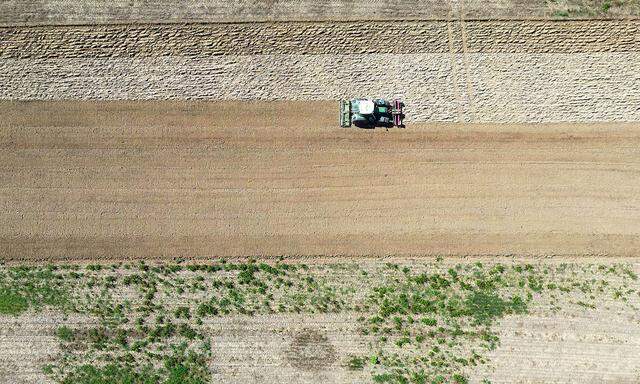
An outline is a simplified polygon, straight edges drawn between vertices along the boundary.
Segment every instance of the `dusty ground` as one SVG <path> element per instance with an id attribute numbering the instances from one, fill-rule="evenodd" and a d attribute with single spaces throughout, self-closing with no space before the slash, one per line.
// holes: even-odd
<path id="1" fill-rule="evenodd" d="M 54 383 L 43 373 L 43 367 L 53 362 L 60 352 L 59 342 L 54 332 L 62 325 L 81 328 L 89 325 L 91 321 L 89 318 L 75 315 L 68 316 L 56 311 L 46 311 L 39 313 L 30 312 L 17 316 L 0 315 L 0 384 Z"/>
<path id="2" fill-rule="evenodd" d="M 573 310 L 560 314 L 542 312 L 532 315 L 509 316 L 500 322 L 499 331 L 501 345 L 489 355 L 491 364 L 470 371 L 470 382 L 476 384 L 486 377 L 492 384 L 559 383 L 567 384 L 636 383 L 640 378 L 640 318 L 629 311 L 618 311 L 601 308 L 597 310 Z M 308 369 L 302 369 L 291 364 L 287 352 L 295 342 L 296 335 L 310 331 L 325 336 L 328 343 L 313 343 L 317 348 L 307 354 L 316 362 L 326 349 L 336 350 L 336 357 L 367 353 L 365 338 L 355 330 L 355 317 L 329 315 L 309 316 L 288 316 L 234 317 L 212 321 L 207 326 L 213 329 L 215 349 L 219 356 L 214 367 L 215 377 L 220 383 L 241 381 L 247 383 L 271 382 L 292 379 L 297 383 L 316 382 L 356 383 L 369 381 L 367 377 L 347 370 L 338 358 Z"/>
<path id="3" fill-rule="evenodd" d="M 154 258 L 207 258 L 220 256 L 474 254 L 580 254 L 634 256 L 640 245 L 638 198 L 640 190 L 638 125 L 634 124 L 550 125 L 411 125 L 401 130 L 354 130 L 337 128 L 335 103 L 249 103 L 119 102 L 115 103 L 2 103 L 1 139 L 0 252 L 4 261 Z M 320 112 L 312 114 L 299 113 L 308 107 Z"/>
<path id="4" fill-rule="evenodd" d="M 640 5 L 637 0 L 616 1 L 598 0 L 452 0 L 447 1 L 427 0 L 394 0 L 364 3 L 344 0 L 299 0 L 295 1 L 281 0 L 256 1 L 243 0 L 231 2 L 220 0 L 210 0 L 200 1 L 188 0 L 177 2 L 166 0 L 149 0 L 142 2 L 119 0 L 107 2 L 96 0 L 2 0 L 0 4 L 0 24 L 75 24 L 151 22 L 163 21 L 178 22 L 190 21 L 207 22 L 297 20 L 363 20 L 416 19 L 442 19 L 462 17 L 469 19 L 534 18 L 626 18 L 640 16 Z"/>
<path id="5" fill-rule="evenodd" d="M 640 23 L 634 20 L 607 20 L 558 22 L 541 20 L 491 20 L 487 21 L 401 21 L 307 22 L 187 24 L 165 24 L 56 26 L 0 27 L 0 59 L 49 59 L 74 58 L 95 59 L 181 57 L 198 57 L 248 55 L 345 55 L 443 53 L 566 53 L 627 52 L 640 52 Z"/>
<path id="6" fill-rule="evenodd" d="M 631 384 L 640 381 L 640 359 L 637 351 L 640 349 L 640 327 L 637 315 L 602 309 L 591 311 L 585 309 L 569 315 L 557 315 L 513 316 L 501 322 L 500 330 L 501 346 L 489 356 L 497 364 L 490 368 L 488 376 L 493 384 L 540 383 L 592 383 Z"/>
<path id="7" fill-rule="evenodd" d="M 471 370 L 470 383 L 480 383 L 485 376 L 493 384 L 561 383 L 565 384 L 636 383 L 640 376 L 640 319 L 628 311 L 621 313 L 601 308 L 597 310 L 575 310 L 560 314 L 547 313 L 509 317 L 501 321 L 499 328 L 501 345 L 488 355 L 492 364 Z M 355 383 L 369 382 L 367 375 L 348 371 L 339 358 L 320 360 L 320 356 L 327 354 L 326 350 L 331 350 L 344 361 L 345 356 L 367 353 L 365 338 L 357 333 L 355 317 L 328 315 L 305 316 L 278 315 L 254 318 L 236 317 L 217 319 L 206 324 L 212 331 L 217 359 L 212 365 L 216 382 L 224 383 L 231 382 L 257 383 L 292 380 L 296 383 L 318 382 Z M 296 335 L 310 333 L 324 335 L 326 342 L 311 343 L 314 348 L 306 352 L 310 360 L 321 363 L 306 368 L 296 366 L 290 361 L 288 352 L 295 343 Z"/>
<path id="8" fill-rule="evenodd" d="M 240 382 L 249 383 L 280 382 L 290 380 L 296 383 L 315 383 L 319 382 L 354 383 L 370 382 L 370 375 L 363 372 L 350 372 L 343 364 L 347 356 L 365 354 L 369 352 L 366 340 L 358 331 L 357 316 L 347 314 L 335 315 L 295 315 L 245 316 L 235 316 L 211 319 L 205 323 L 205 328 L 211 335 L 217 357 L 212 365 L 214 381 L 218 383 L 229 383 Z"/>

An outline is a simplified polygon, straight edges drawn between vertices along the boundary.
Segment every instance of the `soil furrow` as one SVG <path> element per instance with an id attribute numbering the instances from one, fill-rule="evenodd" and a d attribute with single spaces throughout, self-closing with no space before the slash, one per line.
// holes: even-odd
<path id="1" fill-rule="evenodd" d="M 0 28 L 0 58 L 138 58 L 172 56 L 205 57 L 216 55 L 297 54 L 327 54 L 334 53 L 359 55 L 371 53 L 407 54 L 412 53 L 444 53 L 449 52 L 447 24 L 453 23 L 458 27 L 464 24 L 464 32 L 457 37 L 464 39 L 464 44 L 455 44 L 455 52 L 520 53 L 640 52 L 640 23 L 635 21 L 572 21 L 562 22 L 540 21 L 494 21 L 480 22 L 460 21 L 316 22 L 312 23 L 292 22 L 249 24 L 242 23 L 220 24 L 178 24 L 37 27 L 14 27 Z"/>

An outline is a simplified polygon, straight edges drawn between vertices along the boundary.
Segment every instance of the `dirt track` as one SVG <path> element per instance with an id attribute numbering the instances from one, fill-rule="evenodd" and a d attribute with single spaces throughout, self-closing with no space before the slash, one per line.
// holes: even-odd
<path id="1" fill-rule="evenodd" d="M 223 0 L 185 0 L 178 2 L 166 0 L 147 0 L 140 2 L 125 0 L 114 0 L 107 2 L 99 0 L 5 0 L 0 3 L 0 25 L 33 24 L 90 24 L 119 22 L 124 23 L 167 21 L 176 22 L 192 21 L 205 22 L 301 20 L 359 20 L 420 19 L 468 18 L 475 19 L 550 18 L 637 18 L 640 14 L 640 5 L 635 1 L 613 2 L 605 11 L 600 0 L 566 0 L 555 2 L 540 0 L 451 0 L 447 1 L 429 0 L 389 0 L 382 2 L 356 2 L 345 0 L 272 0 L 258 1 L 242 0 L 230 2 Z"/>
<path id="2" fill-rule="evenodd" d="M 556 125 L 411 125 L 403 130 L 344 130 L 335 126 L 336 103 L 187 103 L 183 102 L 43 103 L 2 103 L 1 139 L 0 251 L 3 261 L 38 260 L 161 258 L 204 258 L 224 256 L 334 255 L 517 254 L 536 255 L 564 254 L 635 255 L 640 247 L 640 152 L 638 124 Z M 310 107 L 315 114 L 302 113 Z"/>

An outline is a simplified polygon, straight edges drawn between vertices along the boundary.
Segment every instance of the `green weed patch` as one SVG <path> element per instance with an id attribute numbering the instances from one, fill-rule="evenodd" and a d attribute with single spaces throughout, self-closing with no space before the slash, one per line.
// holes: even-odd
<path id="1" fill-rule="evenodd" d="M 229 263 L 223 261 L 207 265 L 116 265 L 64 266 L 0 268 L 0 315 L 18 315 L 27 310 L 54 309 L 93 317 L 96 322 L 83 329 L 61 325 L 55 332 L 62 346 L 59 360 L 42 368 L 57 383 L 102 384 L 202 384 L 211 382 L 211 339 L 203 325 L 209 317 L 288 313 L 314 314 L 347 312 L 357 314 L 360 332 L 367 337 L 369 352 L 342 357 L 342 366 L 349 371 L 364 371 L 377 383 L 423 384 L 440 383 L 466 383 L 474 367 L 487 363 L 487 353 L 500 345 L 497 326 L 505 316 L 523 315 L 541 306 L 553 312 L 570 304 L 582 310 L 594 310 L 604 298 L 631 306 L 640 298 L 637 274 L 627 265 L 461 264 L 445 267 L 438 262 L 406 265 L 378 264 L 365 270 L 356 264 L 291 265 L 282 263 Z"/>

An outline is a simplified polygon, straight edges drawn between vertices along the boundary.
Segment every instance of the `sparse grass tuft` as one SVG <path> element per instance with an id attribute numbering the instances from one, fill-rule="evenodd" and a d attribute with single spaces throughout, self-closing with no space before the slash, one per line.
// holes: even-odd
<path id="1" fill-rule="evenodd" d="M 569 17 L 575 18 L 596 17 L 601 17 L 610 15 L 631 16 L 640 14 L 640 2 L 636 0 L 546 0 L 547 7 L 552 13 L 554 17 L 566 18 Z"/>
<path id="2" fill-rule="evenodd" d="M 74 337 L 74 333 L 73 332 L 69 327 L 65 326 L 62 326 L 57 329 L 56 334 L 57 337 L 62 340 L 68 342 L 72 341 Z"/>
<path id="3" fill-rule="evenodd" d="M 453 382 L 456 384 L 468 384 L 468 381 L 466 377 L 459 374 L 454 374 L 453 377 Z"/>
<path id="4" fill-rule="evenodd" d="M 346 366 L 349 370 L 361 370 L 365 367 L 366 360 L 364 357 L 356 356 L 351 356 L 347 359 Z"/>
<path id="5" fill-rule="evenodd" d="M 103 367 L 97 367 L 93 365 L 85 365 L 78 368 L 70 375 L 61 381 L 61 384 L 154 384 L 159 383 L 159 377 L 153 373 L 151 367 L 146 367 L 139 371 L 131 366 L 123 366 L 115 364 L 110 364 Z"/>
<path id="6" fill-rule="evenodd" d="M 525 302 L 519 297 L 514 297 L 508 301 L 503 299 L 494 292 L 473 292 L 465 301 L 467 315 L 474 317 L 478 323 L 489 324 L 495 319 L 502 317 L 506 314 L 521 314 L 526 313 L 527 309 Z"/>
<path id="7" fill-rule="evenodd" d="M 28 301 L 22 296 L 16 293 L 12 292 L 7 289 L 0 289 L 0 314 L 13 315 L 17 315 L 27 310 L 28 306 Z"/>

